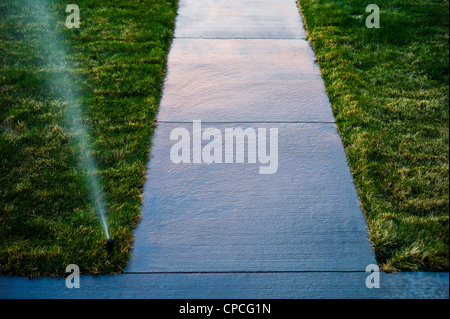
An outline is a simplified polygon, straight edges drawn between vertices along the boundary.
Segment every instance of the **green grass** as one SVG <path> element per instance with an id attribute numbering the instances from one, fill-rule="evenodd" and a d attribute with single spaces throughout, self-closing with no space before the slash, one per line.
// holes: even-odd
<path id="1" fill-rule="evenodd" d="M 116 0 L 104 1 L 84 0 L 75 2 L 80 6 L 81 29 L 65 29 L 65 1 L 53 1 L 52 9 L 59 23 L 56 27 L 71 54 L 66 71 L 73 75 L 77 91 L 83 93 L 81 101 L 85 108 L 86 124 L 93 139 L 92 146 L 100 168 L 99 172 L 106 197 L 110 232 L 118 245 L 110 257 L 103 248 L 105 237 L 87 193 L 83 173 L 77 166 L 77 150 L 63 123 L 64 102 L 56 98 L 53 88 L 47 86 L 53 70 L 46 67 L 46 57 L 39 45 L 48 26 L 37 25 L 30 17 L 31 13 L 18 0 L 5 0 L 0 3 L 0 236 L 0 275 L 64 275 L 66 265 L 73 263 L 79 265 L 82 273 L 106 273 L 121 272 L 128 261 L 133 229 L 139 218 L 142 190 L 152 134 L 166 66 L 166 59 L 172 37 L 178 0 Z"/>
<path id="2" fill-rule="evenodd" d="M 375 1 L 351 0 L 298 0 L 308 31 L 308 36 L 316 52 L 317 61 L 321 68 L 327 90 L 344 144 L 370 231 L 370 235 L 378 260 L 384 271 L 449 271 L 449 93 L 449 1 L 379 0 Z M 380 29 L 365 28 L 366 5 L 376 3 L 380 8 Z"/>

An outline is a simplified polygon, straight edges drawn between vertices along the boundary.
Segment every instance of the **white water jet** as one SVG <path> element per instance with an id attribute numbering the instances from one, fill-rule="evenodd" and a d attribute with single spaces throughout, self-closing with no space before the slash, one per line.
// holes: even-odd
<path id="1" fill-rule="evenodd" d="M 54 92 L 55 98 L 65 103 L 64 116 L 66 127 L 79 149 L 79 159 L 78 163 L 86 178 L 86 185 L 90 198 L 94 205 L 95 210 L 99 217 L 107 239 L 110 239 L 106 218 L 106 213 L 104 201 L 104 196 L 99 181 L 97 164 L 92 152 L 90 138 L 84 123 L 84 119 L 80 97 L 76 94 L 75 81 L 71 78 L 77 76 L 68 72 L 70 65 L 67 59 L 68 55 L 62 39 L 57 34 L 56 29 L 57 23 L 51 15 L 49 8 L 49 4 L 47 0 L 20 0 L 36 23 L 42 26 L 41 33 L 42 42 L 40 48 L 45 59 L 45 67 L 49 69 L 51 74 L 48 84 L 49 89 Z"/>

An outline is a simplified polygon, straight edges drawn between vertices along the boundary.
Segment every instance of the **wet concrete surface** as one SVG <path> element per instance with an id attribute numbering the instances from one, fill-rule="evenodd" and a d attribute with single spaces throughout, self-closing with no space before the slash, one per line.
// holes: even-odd
<path id="1" fill-rule="evenodd" d="M 399 298 L 427 299 L 431 298 L 448 299 L 449 295 L 448 285 L 449 281 L 449 273 L 407 273 L 389 274 L 381 273 L 380 280 L 380 288 L 367 288 L 365 283 L 368 274 L 359 272 L 345 272 L 341 273 L 325 272 L 296 272 L 294 273 L 163 273 L 141 274 L 127 274 L 108 276 L 81 276 L 79 289 L 66 287 L 64 278 L 43 278 L 31 280 L 18 277 L 2 277 L 0 281 L 0 298 L 44 298 L 59 299 L 110 298 L 193 299 L 354 299 L 374 299 Z"/>
<path id="2" fill-rule="evenodd" d="M 255 128 L 278 128 L 278 169 L 275 174 L 261 175 L 258 168 L 269 164 L 251 163 L 173 163 L 170 157 L 170 150 L 176 142 L 169 139 L 172 130 L 182 127 L 192 132 L 192 124 L 160 123 L 154 135 L 152 157 L 149 164 L 147 180 L 143 194 L 142 220 L 135 231 L 135 240 L 132 260 L 126 270 L 131 272 L 174 271 L 324 271 L 330 270 L 351 271 L 364 271 L 367 265 L 376 263 L 373 251 L 369 242 L 365 219 L 359 207 L 358 199 L 346 161 L 346 156 L 334 124 L 253 124 L 214 124 L 202 123 L 202 129 L 214 127 L 224 133 L 226 129 L 257 127 Z M 265 137 L 269 145 L 269 132 Z"/>
<path id="3" fill-rule="evenodd" d="M 253 38 L 264 39 L 268 38 L 299 39 L 307 37 L 302 25 L 302 21 L 295 1 L 286 0 L 191 0 L 180 0 L 177 21 L 177 28 L 175 34 L 177 38 L 183 37 L 194 38 L 242 38 L 246 39 Z"/>
<path id="4" fill-rule="evenodd" d="M 282 32 L 291 28 L 304 31 L 295 1 L 194 1 L 181 0 L 176 35 L 169 55 L 168 70 L 158 116 L 159 123 L 153 139 L 153 145 L 143 197 L 142 220 L 135 232 L 132 260 L 125 271 L 130 272 L 146 272 L 283 271 L 364 271 L 367 265 L 376 263 L 374 253 L 368 239 L 367 225 L 361 209 L 341 141 L 336 129 L 332 112 L 318 66 L 314 63 L 314 53 L 308 42 L 297 36 L 285 34 L 283 39 L 254 38 L 254 28 L 247 28 L 263 22 L 265 15 L 277 15 L 272 29 Z M 186 128 L 192 137 L 192 124 L 193 120 L 202 120 L 204 129 L 212 127 L 224 132 L 228 128 L 276 128 L 279 133 L 278 169 L 274 175 L 260 175 L 258 163 L 226 164 L 174 164 L 169 155 L 175 142 L 170 140 L 171 131 L 181 127 Z M 208 39 L 202 34 L 191 33 L 187 39 L 183 32 L 192 31 L 194 25 L 209 32 Z M 234 22 L 246 16 L 247 23 L 241 24 Z M 219 28 L 209 28 L 213 21 Z M 232 33 L 237 26 L 241 33 Z"/>
<path id="5" fill-rule="evenodd" d="M 206 122 L 335 122 L 319 69 L 314 60 L 314 53 L 307 41 L 301 40 L 233 40 L 175 39 L 169 56 L 168 71 L 158 117 L 158 121 L 183 122 L 199 119 Z"/>

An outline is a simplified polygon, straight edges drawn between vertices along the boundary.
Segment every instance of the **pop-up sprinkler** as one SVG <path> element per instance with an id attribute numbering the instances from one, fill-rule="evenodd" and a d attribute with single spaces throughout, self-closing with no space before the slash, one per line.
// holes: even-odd
<path id="1" fill-rule="evenodd" d="M 114 247 L 114 240 L 111 238 L 109 238 L 106 242 L 106 249 L 108 252 L 112 252 Z"/>

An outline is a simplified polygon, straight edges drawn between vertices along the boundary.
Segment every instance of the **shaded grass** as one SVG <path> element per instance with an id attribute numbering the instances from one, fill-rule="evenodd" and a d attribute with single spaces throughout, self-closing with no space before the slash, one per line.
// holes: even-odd
<path id="1" fill-rule="evenodd" d="M 384 271 L 449 271 L 449 162 L 449 105 L 449 5 L 448 1 L 387 0 L 374 2 L 380 7 L 380 29 L 370 29 L 365 27 L 367 0 L 298 0 L 308 29 L 308 37 L 316 52 L 317 61 L 321 68 L 327 90 L 344 144 L 370 231 L 370 238 L 374 246 L 378 261 Z"/>
<path id="2" fill-rule="evenodd" d="M 177 0 L 105 1 L 82 0 L 76 2 L 80 7 L 81 29 L 67 29 L 64 25 L 66 17 L 64 1 L 53 1 L 52 9 L 59 24 L 52 26 L 43 26 L 32 22 L 31 14 L 21 1 L 7 0 L 0 3 L 0 184 L 0 274 L 13 275 L 63 275 L 67 265 L 73 263 L 79 265 L 82 273 L 104 273 L 121 272 L 128 261 L 133 229 L 139 218 L 141 196 L 152 133 L 166 67 L 166 59 L 172 37 Z M 45 66 L 46 58 L 39 45 L 46 28 L 56 28 L 72 54 L 68 66 L 60 72 L 68 72 L 72 74 L 83 105 L 87 126 L 93 139 L 92 147 L 99 164 L 99 172 L 106 197 L 110 232 L 117 244 L 112 255 L 108 255 L 103 248 L 105 238 L 88 196 L 82 171 L 78 169 L 76 148 L 63 123 L 64 101 L 56 99 L 53 88 L 46 86 L 54 71 Z"/>

